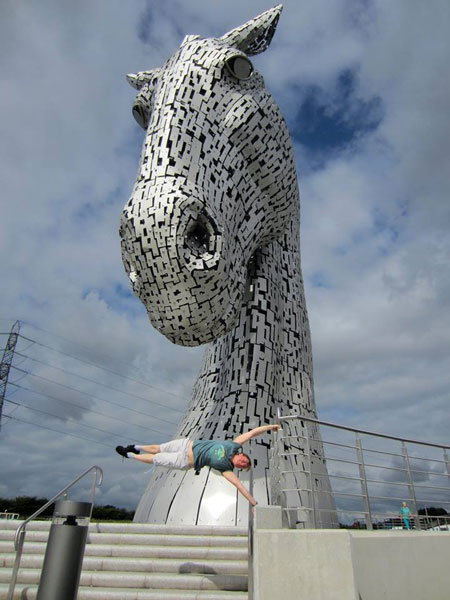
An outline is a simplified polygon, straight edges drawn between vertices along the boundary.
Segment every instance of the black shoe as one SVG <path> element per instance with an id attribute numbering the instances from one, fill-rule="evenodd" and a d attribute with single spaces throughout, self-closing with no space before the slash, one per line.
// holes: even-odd
<path id="1" fill-rule="evenodd" d="M 135 454 L 140 454 L 140 451 L 136 449 L 134 445 L 128 445 L 125 449 L 126 452 L 131 452 Z"/>
<path id="2" fill-rule="evenodd" d="M 128 458 L 127 453 L 128 452 L 127 448 L 126 448 L 122 446 L 117 446 L 116 448 L 116 452 L 120 455 L 125 458 Z"/>

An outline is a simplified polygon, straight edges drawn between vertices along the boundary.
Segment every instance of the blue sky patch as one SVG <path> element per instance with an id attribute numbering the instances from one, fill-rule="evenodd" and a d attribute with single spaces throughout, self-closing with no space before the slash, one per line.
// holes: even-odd
<path id="1" fill-rule="evenodd" d="M 134 302 L 135 297 L 134 293 L 132 291 L 131 286 L 126 288 L 121 284 L 117 283 L 115 286 L 115 292 L 119 297 L 129 299 L 133 299 Z"/>
<path id="2" fill-rule="evenodd" d="M 316 86 L 312 86 L 305 90 L 299 90 L 303 97 L 303 101 L 291 127 L 292 134 L 296 141 L 312 152 L 329 153 L 343 148 L 363 135 L 375 130 L 382 120 L 382 103 L 380 97 L 374 97 L 367 100 L 357 96 L 357 78 L 355 70 L 346 70 L 339 75 L 336 81 L 335 90 L 331 94 Z"/>
<path id="3" fill-rule="evenodd" d="M 153 3 L 148 3 L 145 9 L 139 18 L 138 27 L 138 37 L 143 43 L 152 45 L 158 42 L 158 35 L 161 35 L 161 29 L 158 25 L 162 20 L 166 20 L 168 25 L 179 40 L 182 41 L 187 33 L 179 21 L 173 19 L 173 10 L 164 7 L 164 3 L 161 3 L 156 11 Z M 165 31 L 163 27 L 162 31 Z"/>
<path id="4" fill-rule="evenodd" d="M 113 310 L 119 314 L 126 314 L 135 318 L 140 315 L 146 313 L 145 308 L 141 302 L 137 302 L 130 285 L 129 289 L 127 286 L 117 282 L 111 284 L 111 286 L 105 286 L 101 288 L 90 287 L 85 289 L 81 296 L 83 300 L 87 299 L 91 293 L 96 295 L 107 304 L 108 308 Z"/>
<path id="5" fill-rule="evenodd" d="M 311 275 L 307 278 L 312 286 L 318 288 L 330 288 L 330 284 L 326 276 L 323 272 L 316 272 Z"/>
<path id="6" fill-rule="evenodd" d="M 350 424 L 351 422 L 355 422 L 360 415 L 360 411 L 356 408 L 345 406 L 338 406 L 332 407 L 328 406 L 323 408 L 320 412 L 319 418 L 325 420 L 339 424 Z"/>

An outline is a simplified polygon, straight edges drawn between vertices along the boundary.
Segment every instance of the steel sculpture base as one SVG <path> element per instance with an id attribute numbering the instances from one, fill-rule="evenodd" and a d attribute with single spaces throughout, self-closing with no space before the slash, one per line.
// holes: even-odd
<path id="1" fill-rule="evenodd" d="M 244 431 L 276 420 L 278 407 L 295 414 L 315 415 L 312 376 L 312 358 L 308 321 L 305 307 L 299 257 L 295 250 L 298 239 L 298 227 L 293 219 L 283 242 L 274 242 L 255 256 L 254 271 L 246 302 L 232 331 L 209 346 L 184 419 L 175 437 L 189 437 L 197 439 L 232 439 Z M 193 471 L 183 472 L 156 468 L 149 484 L 137 508 L 134 521 L 158 523 L 221 525 L 247 525 L 249 504 L 220 474 L 205 468 L 196 476 Z M 271 479 L 269 469 L 269 450 L 272 433 L 246 443 L 246 449 L 254 463 L 254 496 L 262 506 L 276 500 L 271 495 Z M 314 480 L 314 494 L 318 508 L 326 509 L 324 520 L 328 519 L 330 527 L 335 526 L 336 518 L 321 442 L 315 442 L 310 450 Z M 292 488 L 309 488 L 307 447 L 299 445 L 298 454 L 280 459 L 285 470 L 292 470 Z M 295 503 L 309 507 L 311 497 L 306 493 Z M 302 422 L 293 427 L 297 436 L 302 434 Z M 248 473 L 239 472 L 245 486 L 248 482 Z M 320 440 L 320 432 L 315 427 L 314 440 Z M 275 264 L 284 265 L 279 269 L 274 268 Z"/>

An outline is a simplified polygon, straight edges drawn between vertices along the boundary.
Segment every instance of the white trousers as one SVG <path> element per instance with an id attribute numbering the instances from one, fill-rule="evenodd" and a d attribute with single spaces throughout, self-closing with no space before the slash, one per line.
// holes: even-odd
<path id="1" fill-rule="evenodd" d="M 186 470 L 190 468 L 188 455 L 188 451 L 190 440 L 186 438 L 173 440 L 159 445 L 161 450 L 161 451 L 154 456 L 153 463 L 154 465 L 173 469 Z"/>

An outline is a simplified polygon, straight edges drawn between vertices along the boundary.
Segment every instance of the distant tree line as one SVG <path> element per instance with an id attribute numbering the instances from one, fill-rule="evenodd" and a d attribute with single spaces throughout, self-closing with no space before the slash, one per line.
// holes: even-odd
<path id="1" fill-rule="evenodd" d="M 418 510 L 418 514 L 420 515 L 433 516 L 450 516 L 444 508 L 436 507 L 427 507 Z"/>
<path id="2" fill-rule="evenodd" d="M 136 511 L 130 511 L 122 508 L 118 508 L 112 505 L 96 506 L 94 504 L 92 517 L 93 519 L 104 520 L 125 521 L 129 521 L 133 520 L 134 515 Z"/>
<path id="3" fill-rule="evenodd" d="M 49 499 L 36 497 L 20 496 L 13 499 L 9 499 L 0 497 L 0 512 L 18 513 L 22 519 L 30 516 L 46 503 Z M 131 511 L 110 505 L 98 506 L 94 505 L 92 514 L 92 518 L 100 520 L 131 521 L 134 516 L 134 511 Z M 53 504 L 41 514 L 41 517 L 52 517 L 54 509 L 54 504 Z"/>

